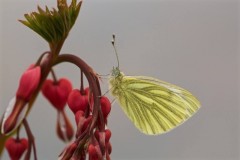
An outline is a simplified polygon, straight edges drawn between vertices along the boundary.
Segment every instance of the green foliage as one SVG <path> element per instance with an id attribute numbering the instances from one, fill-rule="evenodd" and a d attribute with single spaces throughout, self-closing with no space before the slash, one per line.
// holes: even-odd
<path id="1" fill-rule="evenodd" d="M 58 11 L 54 8 L 51 10 L 46 6 L 45 10 L 44 10 L 38 6 L 38 12 L 33 12 L 29 14 L 25 14 L 25 16 L 26 20 L 20 20 L 23 24 L 27 26 L 34 31 L 44 38 L 47 41 L 51 44 L 56 44 L 65 40 L 69 32 L 73 26 L 78 16 L 82 2 L 83 1 L 81 1 L 77 3 L 77 0 L 72 0 L 71 4 L 68 7 L 66 0 L 58 0 Z"/>

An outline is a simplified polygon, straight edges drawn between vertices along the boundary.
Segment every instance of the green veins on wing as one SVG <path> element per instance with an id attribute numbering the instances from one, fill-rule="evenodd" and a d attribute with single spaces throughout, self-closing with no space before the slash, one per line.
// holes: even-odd
<path id="1" fill-rule="evenodd" d="M 124 76 L 122 72 L 116 76 L 112 76 L 110 79 L 110 87 L 112 95 L 117 99 L 121 107 L 125 113 L 128 117 L 140 131 L 146 134 L 151 135 L 161 134 L 169 131 L 173 129 L 181 124 L 193 115 L 200 107 L 200 102 L 188 91 L 184 89 L 166 82 L 156 79 L 150 77 L 138 76 Z"/>

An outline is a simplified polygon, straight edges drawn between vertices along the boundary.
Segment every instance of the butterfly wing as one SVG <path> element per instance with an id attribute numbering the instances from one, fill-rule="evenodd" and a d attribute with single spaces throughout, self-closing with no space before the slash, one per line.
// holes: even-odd
<path id="1" fill-rule="evenodd" d="M 151 135 L 161 134 L 169 131 L 173 129 L 181 124 L 194 114 L 200 107 L 200 103 L 191 93 L 184 89 L 166 82 L 156 79 L 149 77 L 135 76 L 137 77 L 129 76 L 122 76 L 120 80 L 115 78 L 111 78 L 110 82 L 112 89 L 112 93 L 117 99 L 121 107 L 125 113 L 128 117 L 140 131 L 146 134 Z"/>

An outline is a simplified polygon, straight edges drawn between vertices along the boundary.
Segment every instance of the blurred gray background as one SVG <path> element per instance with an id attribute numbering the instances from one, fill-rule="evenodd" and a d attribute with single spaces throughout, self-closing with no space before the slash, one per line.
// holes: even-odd
<path id="1" fill-rule="evenodd" d="M 240 160 L 239 145 L 239 101 L 240 97 L 239 82 L 240 78 L 239 45 L 239 2 L 235 0 L 85 0 L 78 19 L 65 44 L 62 51 L 78 55 L 94 68 L 100 74 L 107 74 L 116 63 L 116 59 L 110 42 L 112 33 L 117 34 L 117 46 L 120 58 L 121 69 L 128 75 L 142 75 L 154 77 L 182 86 L 198 97 L 202 104 L 200 111 L 187 122 L 171 132 L 158 136 L 147 136 L 140 133 L 126 117 L 117 104 L 113 105 L 108 127 L 112 130 L 112 140 L 113 152 L 111 156 L 113 160 Z M 36 5 L 54 7 L 56 4 L 55 0 L 0 0 L 0 11 L 0 41 L 0 114 L 2 115 L 9 101 L 14 95 L 18 85 L 18 81 L 21 74 L 30 64 L 35 62 L 41 53 L 48 50 L 48 45 L 35 33 L 18 22 L 17 19 L 23 19 L 23 14 L 36 10 Z M 55 134 L 56 112 L 40 94 L 28 118 L 32 130 L 35 135 L 39 160 L 54 160 L 64 147 L 63 143 L 58 140 Z M 79 71 L 73 65 L 63 64 L 55 67 L 58 77 L 69 77 L 77 89 L 79 86 Z M 107 90 L 107 79 L 102 82 L 103 93 Z M 5 152 L 2 160 L 7 160 L 7 153 Z M 73 114 L 68 110 L 69 115 L 73 121 Z"/>

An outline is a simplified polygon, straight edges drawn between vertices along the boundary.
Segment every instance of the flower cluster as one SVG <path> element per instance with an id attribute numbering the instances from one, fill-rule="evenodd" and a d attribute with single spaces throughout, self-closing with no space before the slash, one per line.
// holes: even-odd
<path id="1" fill-rule="evenodd" d="M 26 119 L 27 113 L 29 109 L 28 105 L 37 92 L 41 90 L 44 96 L 57 111 L 57 117 L 56 132 L 58 136 L 62 141 L 67 142 L 71 141 L 75 137 L 73 141 L 63 151 L 60 156 L 60 160 L 79 159 L 84 160 L 88 157 L 89 160 L 100 160 L 105 159 L 110 160 L 110 156 L 112 149 L 110 141 L 111 131 L 107 128 L 108 116 L 111 110 L 111 103 L 106 96 L 95 96 L 94 91 L 100 91 L 99 83 L 97 80 L 95 85 L 97 88 L 90 86 L 84 89 L 82 79 L 80 83 L 80 89 L 74 89 L 70 81 L 66 78 L 57 79 L 53 69 L 49 70 L 52 74 L 53 79 L 46 79 L 42 81 L 42 75 L 43 69 L 47 63 L 39 63 L 43 65 L 34 64 L 36 65 L 31 65 L 23 74 L 20 79 L 20 83 L 15 96 L 7 108 L 2 121 L 2 132 L 5 136 L 15 132 L 19 135 L 19 129 L 23 123 L 24 124 L 29 140 L 16 138 L 16 139 L 10 137 L 6 142 L 5 146 L 8 151 L 10 157 L 14 160 L 18 160 L 27 149 L 28 153 L 24 156 L 30 158 L 31 148 L 33 148 L 35 154 L 35 146 L 34 139 L 28 125 L 27 126 Z M 68 106 L 75 118 L 76 126 L 76 130 L 75 135 L 73 127 L 66 113 L 66 106 Z M 44 57 L 40 62 L 47 61 Z M 48 60 L 51 56 L 47 56 Z M 83 79 L 83 74 L 81 74 L 82 78 Z"/>
<path id="2" fill-rule="evenodd" d="M 111 110 L 111 104 L 107 97 L 103 96 L 99 97 L 100 101 L 101 110 L 103 117 L 102 121 L 99 116 L 98 119 L 94 126 L 90 126 L 93 119 L 93 106 L 94 104 L 91 92 L 88 87 L 84 89 L 75 89 L 71 91 L 68 98 L 67 103 L 69 107 L 72 111 L 75 116 L 75 118 L 77 129 L 75 137 L 75 141 L 67 147 L 65 149 L 61 155 L 62 160 L 66 160 L 71 158 L 76 159 L 84 159 L 88 153 L 89 160 L 95 160 L 110 159 L 111 147 L 109 140 L 111 136 L 111 131 L 108 129 L 104 129 L 107 124 L 107 118 Z M 82 135 L 86 134 L 87 129 L 92 128 L 93 128 L 86 141 L 85 145 L 81 146 L 81 142 L 84 140 Z M 80 154 L 79 152 L 79 148 L 82 147 Z M 104 126 L 104 128 L 101 127 Z"/>
<path id="3" fill-rule="evenodd" d="M 99 116 L 97 122 L 93 127 L 93 129 L 88 138 L 85 144 L 81 150 L 80 155 L 77 151 L 77 148 L 83 137 L 82 137 L 89 128 L 91 123 L 93 119 L 93 108 L 94 104 L 92 92 L 87 86 L 84 90 L 81 83 L 81 89 L 72 89 L 71 83 L 68 79 L 64 78 L 57 80 L 55 74 L 53 74 L 54 80 L 49 79 L 45 80 L 42 86 L 42 92 L 43 94 L 57 111 L 58 112 L 57 123 L 57 134 L 59 138 L 65 142 L 70 141 L 73 137 L 73 128 L 65 112 L 65 107 L 67 103 L 70 110 L 71 110 L 75 117 L 76 126 L 75 141 L 67 147 L 61 155 L 61 159 L 66 160 L 71 158 L 80 159 L 84 159 L 88 153 L 89 157 L 89 160 L 98 160 L 105 159 L 102 157 L 106 157 L 106 159 L 110 159 L 111 147 L 109 140 L 111 136 L 111 131 L 108 129 L 101 130 L 104 125 L 104 129 L 107 124 L 107 118 L 111 110 L 111 104 L 108 98 L 104 96 L 99 97 L 100 101 L 100 106 L 103 117 L 103 121 L 102 122 Z"/>
<path id="4" fill-rule="evenodd" d="M 49 10 L 47 6 L 45 11 L 38 6 L 38 12 L 33 12 L 25 15 L 26 21 L 20 21 L 44 38 L 49 43 L 50 51 L 44 52 L 35 63 L 31 65 L 22 75 L 20 79 L 18 88 L 14 97 L 8 105 L 0 122 L 0 158 L 4 144 L 12 160 L 19 160 L 26 151 L 24 159 L 30 160 L 32 152 L 34 156 L 34 160 L 38 160 L 36 150 L 35 139 L 28 123 L 27 117 L 39 93 L 42 92 L 43 96 L 47 99 L 57 112 L 56 132 L 59 139 L 66 143 L 70 143 L 62 152 L 59 157 L 60 160 L 87 160 L 101 160 L 105 159 L 110 160 L 110 156 L 112 148 L 110 142 L 111 132 L 107 127 L 107 119 L 111 109 L 111 104 L 108 98 L 102 95 L 98 75 L 90 66 L 77 56 L 70 54 L 60 54 L 63 44 L 75 22 L 79 13 L 82 1 L 72 0 L 71 4 L 67 6 L 67 0 L 57 0 L 57 9 Z M 79 69 L 81 74 L 80 89 L 74 89 L 70 81 L 66 78 L 57 78 L 53 70 L 54 66 L 64 62 L 75 64 Z M 76 122 L 76 132 L 66 112 L 67 105 L 72 112 Z M 20 130 L 24 127 L 26 132 L 27 138 L 19 138 Z M 89 86 L 84 89 L 83 82 L 84 76 L 87 80 Z M 49 79 L 49 74 L 52 74 L 53 79 Z M 17 137 L 13 138 L 16 133 Z"/>

